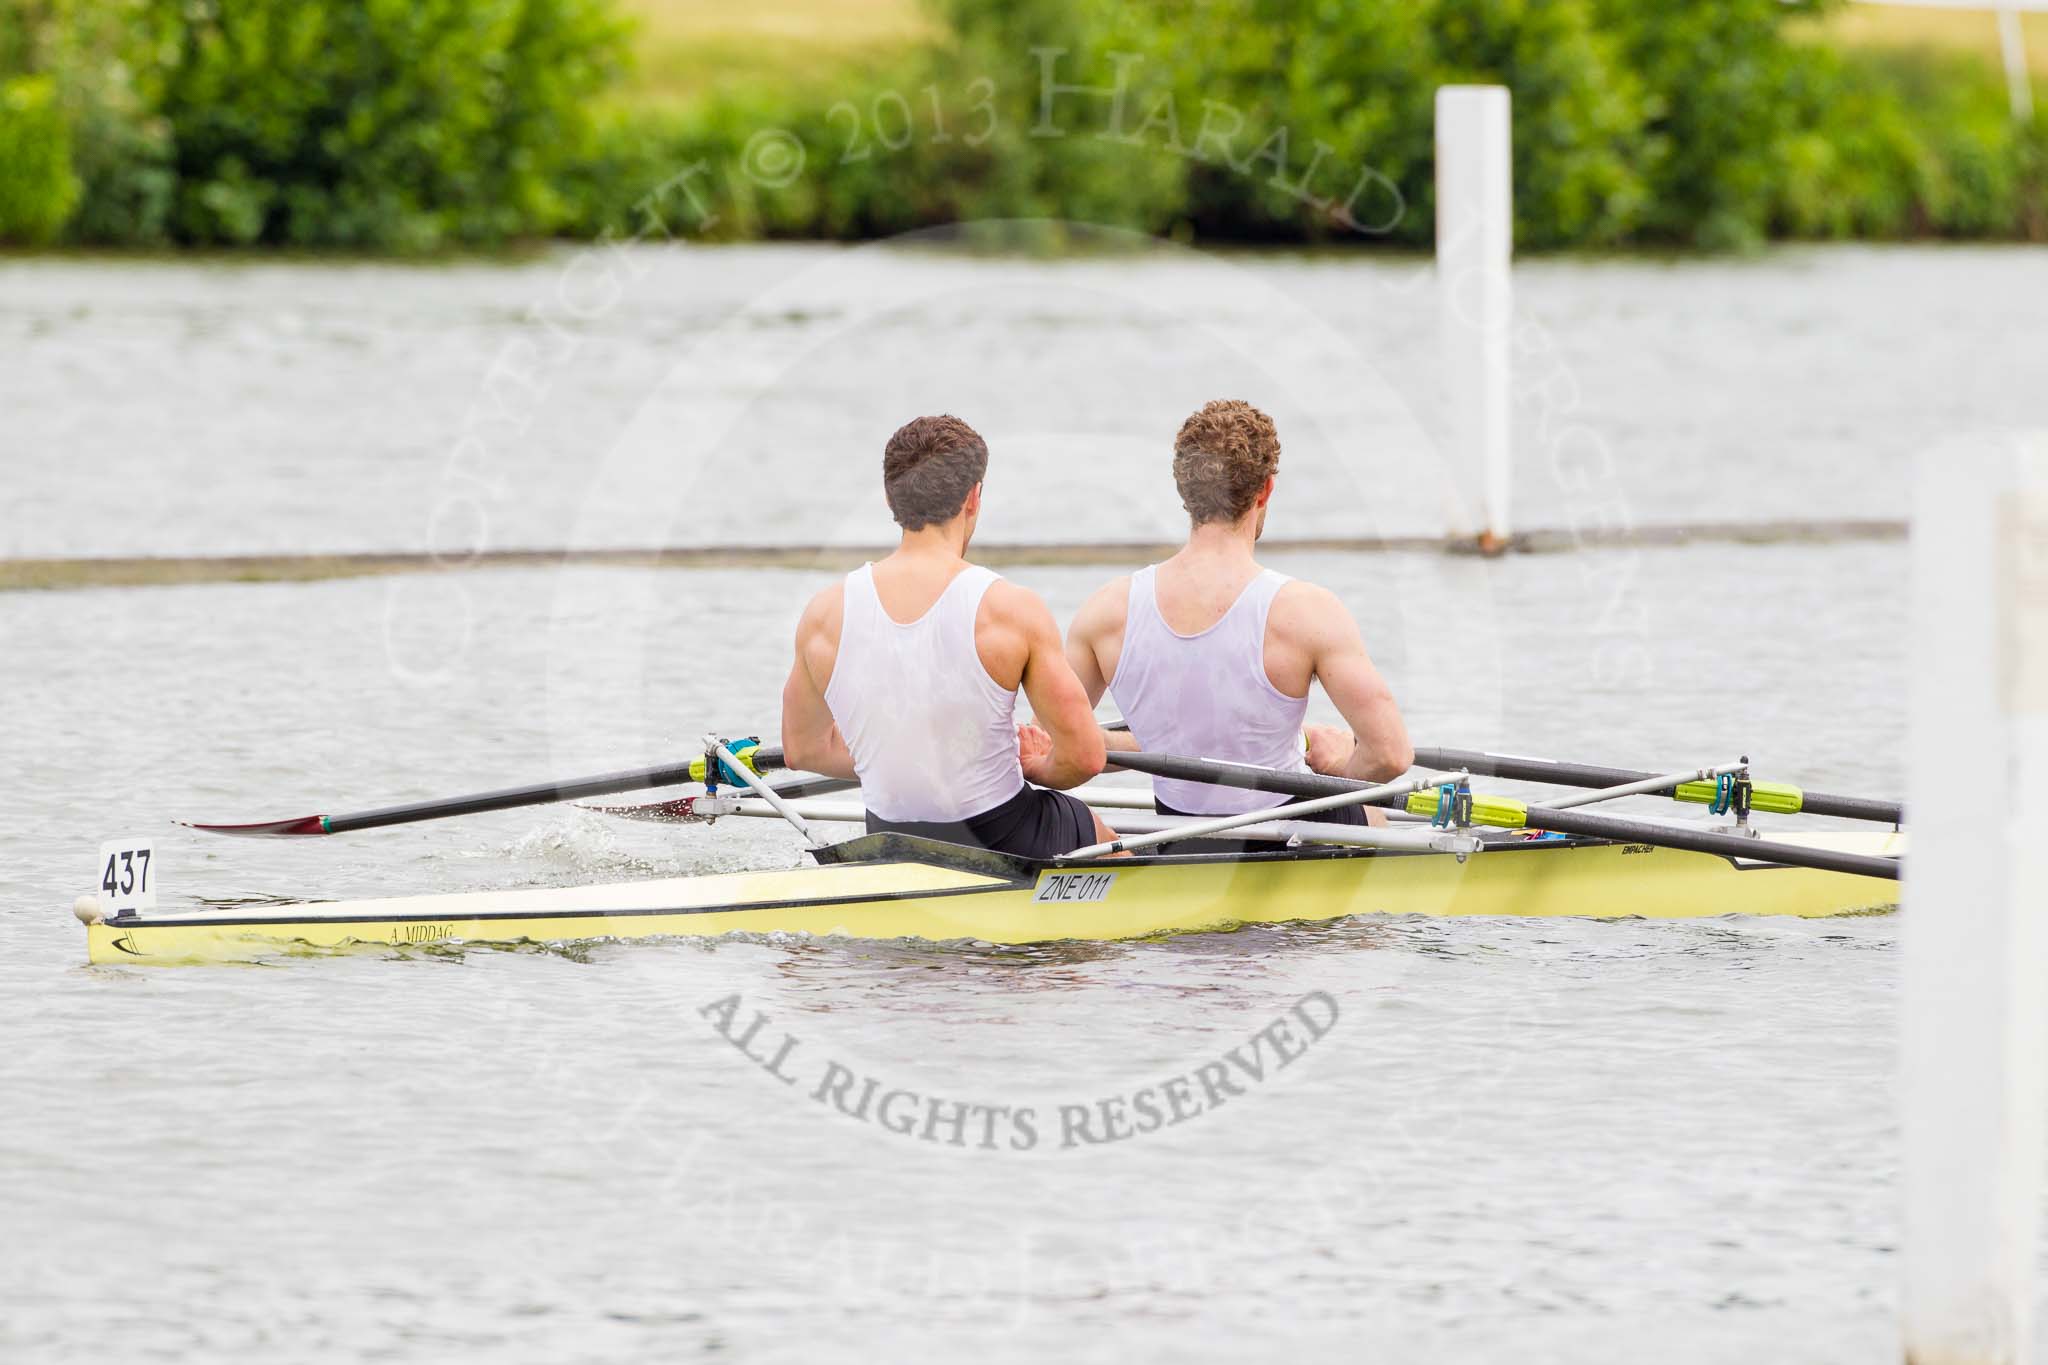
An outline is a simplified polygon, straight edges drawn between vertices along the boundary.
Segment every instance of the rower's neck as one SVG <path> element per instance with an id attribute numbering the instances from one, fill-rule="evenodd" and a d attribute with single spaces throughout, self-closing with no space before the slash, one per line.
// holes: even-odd
<path id="1" fill-rule="evenodd" d="M 948 523 L 929 525 L 920 530 L 903 530 L 899 545 L 891 557 L 928 562 L 964 560 L 971 533 L 965 518 L 958 518 Z"/>
<path id="2" fill-rule="evenodd" d="M 1250 565 L 1254 563 L 1254 549 L 1257 539 L 1256 510 L 1250 515 L 1235 523 L 1209 522 L 1194 526 L 1180 555 L 1189 560 L 1218 565 Z"/>

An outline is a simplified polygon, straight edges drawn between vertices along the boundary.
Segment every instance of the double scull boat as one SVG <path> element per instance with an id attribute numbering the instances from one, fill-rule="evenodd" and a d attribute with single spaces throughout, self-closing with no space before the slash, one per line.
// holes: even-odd
<path id="1" fill-rule="evenodd" d="M 1133 770 L 1285 793 L 1313 804 L 1201 822 L 1131 810 L 1129 788 L 1107 813 L 1120 839 L 1055 860 L 1034 860 L 892 833 L 826 841 L 819 825 L 862 818 L 859 807 L 822 800 L 853 784 L 812 776 L 770 785 L 761 775 L 779 766 L 775 751 L 711 741 L 705 757 L 679 764 L 348 815 L 196 828 L 268 836 L 318 835 L 711 779 L 707 793 L 609 813 L 687 823 L 738 815 L 785 819 L 809 842 L 809 866 L 616 883 L 182 912 L 114 910 L 97 894 L 78 901 L 94 963 L 218 961 L 361 946 L 498 945 L 752 933 L 1004 943 L 1129 939 L 1263 923 L 1325 921 L 1366 914 L 1684 918 L 1744 914 L 1822 916 L 1892 908 L 1903 841 L 1897 805 L 1751 782 L 1746 762 L 1664 775 L 1441 750 L 1424 752 L 1430 766 L 1458 769 L 1376 787 L 1339 779 L 1151 754 L 1115 754 L 1115 762 Z M 1734 822 L 1724 829 L 1588 814 L 1586 804 L 1642 793 L 1702 802 Z M 1470 772 L 1589 788 L 1539 806 L 1470 790 Z M 1893 828 L 1756 831 L 1751 812 L 1810 813 L 1819 808 Z M 1320 809 L 1352 803 L 1392 807 L 1397 824 L 1385 829 L 1315 823 Z"/>

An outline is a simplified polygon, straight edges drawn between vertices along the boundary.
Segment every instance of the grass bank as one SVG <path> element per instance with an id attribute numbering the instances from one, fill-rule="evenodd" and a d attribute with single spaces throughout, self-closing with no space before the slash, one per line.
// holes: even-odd
<path id="1" fill-rule="evenodd" d="M 621 7 L 634 26 L 632 72 L 612 97 L 622 106 L 676 108 L 709 94 L 763 87 L 793 88 L 896 63 L 922 45 L 942 40 L 944 31 L 920 0 L 756 0 L 745 7 L 711 0 L 625 0 Z M 1962 56 L 1981 65 L 1981 80 L 2003 79 L 1998 21 L 1992 11 L 1850 3 L 1796 26 L 1803 40 L 1833 45 L 1847 52 Z M 2038 78 L 2048 79 L 2048 12 L 2029 12 L 2021 18 L 2029 65 Z"/>
<path id="2" fill-rule="evenodd" d="M 1875 4 L 1847 4 L 1808 26 L 1812 40 L 1837 44 L 1846 50 L 1962 56 L 1980 64 L 1985 78 L 2002 78 L 2002 54 L 1997 17 L 1994 12 Z M 2048 12 L 2029 12 L 2020 16 L 2028 66 L 2038 79 L 2048 79 Z"/>
<path id="3" fill-rule="evenodd" d="M 702 101 L 764 90 L 792 93 L 843 83 L 844 79 L 896 66 L 912 53 L 943 38 L 943 30 L 916 0 L 753 0 L 745 5 L 701 0 L 621 0 L 620 10 L 629 23 L 631 60 L 626 74 L 604 100 L 608 112 L 676 113 Z"/>

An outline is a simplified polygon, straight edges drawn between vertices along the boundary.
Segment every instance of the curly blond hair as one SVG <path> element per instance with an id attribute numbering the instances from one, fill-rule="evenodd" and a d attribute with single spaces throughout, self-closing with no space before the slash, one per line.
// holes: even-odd
<path id="1" fill-rule="evenodd" d="M 1251 509 L 1266 481 L 1276 473 L 1280 449 L 1275 425 L 1267 415 L 1243 400 L 1215 400 L 1206 404 L 1183 424 L 1175 440 L 1174 477 L 1183 505 L 1194 524 L 1237 521 Z"/>

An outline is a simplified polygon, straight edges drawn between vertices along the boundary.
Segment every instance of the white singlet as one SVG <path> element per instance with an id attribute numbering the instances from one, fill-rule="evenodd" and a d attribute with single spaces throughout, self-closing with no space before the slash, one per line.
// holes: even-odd
<path id="1" fill-rule="evenodd" d="M 1301 732 L 1308 699 L 1287 696 L 1272 685 L 1263 659 L 1266 628 L 1273 600 L 1290 578 L 1273 570 L 1261 570 L 1214 626 L 1190 636 L 1177 633 L 1162 618 L 1155 597 L 1155 565 L 1132 574 L 1122 649 L 1109 691 L 1142 750 L 1306 772 Z M 1284 795 L 1161 778 L 1154 780 L 1155 799 L 1174 810 L 1199 815 L 1237 814 L 1276 807 L 1289 799 Z"/>
<path id="2" fill-rule="evenodd" d="M 975 622 L 981 600 L 998 575 L 981 566 L 969 566 L 957 574 L 923 616 L 907 624 L 897 622 L 882 608 L 868 563 L 846 577 L 839 649 L 824 699 L 853 758 L 864 804 L 874 815 L 891 822 L 955 822 L 979 815 L 1014 797 L 1023 787 L 1014 714 L 1017 694 L 990 678 L 975 649 Z"/>

